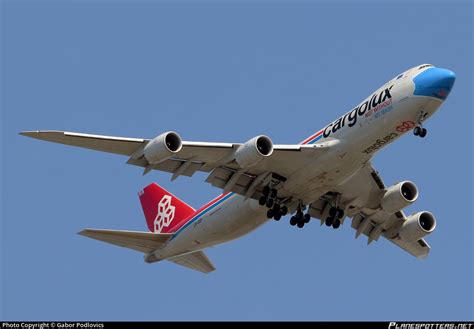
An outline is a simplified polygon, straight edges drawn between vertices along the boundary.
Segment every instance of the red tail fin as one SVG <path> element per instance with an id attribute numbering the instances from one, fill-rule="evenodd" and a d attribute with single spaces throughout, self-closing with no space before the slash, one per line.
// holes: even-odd
<path id="1" fill-rule="evenodd" d="M 156 233 L 172 233 L 178 230 L 195 211 L 194 209 L 155 183 L 152 183 L 139 192 L 139 196 L 149 230 Z"/>

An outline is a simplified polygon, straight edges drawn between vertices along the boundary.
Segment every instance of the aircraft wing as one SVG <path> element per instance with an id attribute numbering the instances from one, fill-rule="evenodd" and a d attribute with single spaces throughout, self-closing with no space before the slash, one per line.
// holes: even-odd
<path id="1" fill-rule="evenodd" d="M 420 239 L 414 242 L 409 243 L 400 238 L 398 234 L 398 230 L 407 218 L 403 211 L 399 211 L 393 214 L 389 214 L 379 207 L 380 199 L 384 192 L 386 187 L 377 171 L 373 167 L 369 162 L 345 182 L 336 188 L 334 192 L 340 193 L 340 201 L 346 208 L 346 215 L 352 218 L 352 226 L 356 231 L 356 238 L 365 234 L 368 238 L 368 244 L 378 240 L 381 235 L 410 254 L 418 258 L 425 258 L 430 251 L 430 247 L 424 239 Z M 311 204 L 309 211 L 312 216 L 321 220 L 321 226 L 327 216 L 328 200 L 331 196 L 331 192 L 317 201 Z"/>
<path id="2" fill-rule="evenodd" d="M 181 150 L 166 160 L 155 164 L 149 164 L 144 155 L 144 147 L 151 140 L 140 138 L 131 138 L 97 135 L 59 131 L 26 131 L 19 134 L 42 140 L 95 150 L 129 156 L 127 163 L 145 168 L 144 175 L 151 170 L 158 170 L 173 173 L 172 180 L 181 175 L 191 176 L 197 171 L 210 173 L 206 181 L 217 187 L 222 188 L 226 192 L 230 191 L 253 198 L 258 198 L 262 186 L 272 180 L 279 182 L 283 182 L 293 173 L 303 168 L 311 160 L 338 142 L 337 140 L 331 140 L 320 143 L 305 145 L 274 145 L 272 155 L 252 166 L 242 169 L 236 162 L 233 156 L 235 152 L 242 144 L 238 143 L 222 143 L 183 141 Z"/>

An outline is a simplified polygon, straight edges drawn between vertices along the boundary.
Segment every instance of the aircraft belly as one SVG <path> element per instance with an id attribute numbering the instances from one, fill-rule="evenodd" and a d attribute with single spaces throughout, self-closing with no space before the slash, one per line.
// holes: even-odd
<path id="1" fill-rule="evenodd" d="M 160 258 L 166 258 L 183 253 L 199 250 L 204 248 L 236 239 L 252 231 L 267 221 L 266 212 L 266 208 L 259 205 L 257 201 L 252 199 L 245 200 L 241 195 L 235 195 L 219 208 L 194 223 L 187 229 L 183 231 L 164 248 L 157 252 Z"/>
<path id="2" fill-rule="evenodd" d="M 304 169 L 295 174 L 288 179 L 283 186 L 282 193 L 288 194 L 303 199 L 304 203 L 309 203 L 317 199 L 332 188 L 338 185 L 361 166 L 367 159 L 367 158 L 346 148 L 339 148 L 339 149 L 322 156 L 309 165 Z"/>
<path id="3" fill-rule="evenodd" d="M 241 195 L 235 195 L 232 203 L 227 206 L 220 215 L 209 219 L 209 223 L 206 226 L 206 232 L 207 244 L 213 245 L 229 241 L 237 238 L 249 233 L 267 221 L 266 214 L 266 208 L 259 205 L 257 201 L 252 199 L 245 200 Z"/>

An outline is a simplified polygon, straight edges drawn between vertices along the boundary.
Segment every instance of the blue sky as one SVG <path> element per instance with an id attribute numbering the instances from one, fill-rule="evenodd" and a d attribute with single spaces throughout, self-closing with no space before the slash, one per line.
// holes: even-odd
<path id="1" fill-rule="evenodd" d="M 349 2 L 227 2 L 85 1 L 1 1 L 1 132 L 1 320 L 28 320 L 428 320 L 473 319 L 472 96 L 472 3 L 468 1 Z M 279 222 L 270 222 L 245 238 L 207 250 L 218 270 L 208 276 L 169 263 L 145 264 L 139 253 L 94 241 L 75 234 L 85 227 L 118 229 L 147 230 L 136 192 L 154 180 L 196 208 L 221 192 L 204 182 L 205 174 L 170 182 L 168 174 L 155 172 L 143 177 L 141 168 L 126 165 L 123 157 L 37 141 L 17 135 L 22 130 L 53 129 L 123 136 L 151 138 L 166 130 L 176 130 L 186 140 L 242 142 L 258 134 L 267 134 L 276 143 L 297 143 L 350 109 L 386 81 L 405 70 L 422 63 L 429 63 L 455 71 L 458 79 L 450 96 L 439 112 L 427 122 L 428 136 L 424 140 L 408 135 L 378 154 L 373 163 L 388 184 L 407 179 L 415 181 L 422 192 L 417 202 L 406 211 L 431 210 L 438 218 L 437 230 L 428 239 L 433 248 L 428 260 L 418 261 L 384 240 L 367 246 L 365 238 L 356 239 L 348 221 L 337 232 L 315 222 L 300 230 L 289 226 L 287 218 Z"/>

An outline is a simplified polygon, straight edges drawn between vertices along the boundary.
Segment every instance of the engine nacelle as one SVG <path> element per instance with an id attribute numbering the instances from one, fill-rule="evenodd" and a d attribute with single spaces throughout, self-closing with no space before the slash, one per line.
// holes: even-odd
<path id="1" fill-rule="evenodd" d="M 436 226 L 436 220 L 433 214 L 427 211 L 423 211 L 414 214 L 408 217 L 401 227 L 399 231 L 399 236 L 405 241 L 410 242 L 408 243 L 414 242 L 429 234 L 433 232 Z"/>
<path id="2" fill-rule="evenodd" d="M 166 160 L 172 156 L 180 151 L 182 147 L 182 141 L 180 137 L 177 133 L 173 132 L 166 132 L 149 141 L 144 148 L 144 155 L 149 164 L 156 164 Z"/>
<path id="3" fill-rule="evenodd" d="M 241 168 L 245 168 L 250 167 L 256 164 L 273 153 L 273 144 L 270 138 L 264 135 L 260 135 L 253 138 L 248 141 L 239 147 L 236 151 L 234 156 L 236 161 Z"/>
<path id="4" fill-rule="evenodd" d="M 388 188 L 384 194 L 381 201 L 381 206 L 383 210 L 389 213 L 394 213 L 404 208 L 412 203 L 417 200 L 418 194 L 418 190 L 416 186 L 413 182 L 407 181 L 403 181 Z"/>

